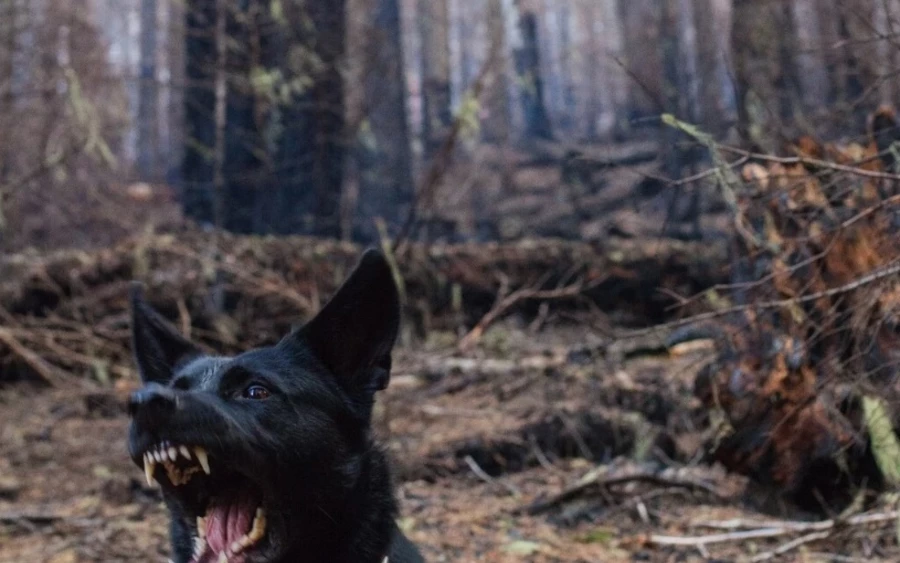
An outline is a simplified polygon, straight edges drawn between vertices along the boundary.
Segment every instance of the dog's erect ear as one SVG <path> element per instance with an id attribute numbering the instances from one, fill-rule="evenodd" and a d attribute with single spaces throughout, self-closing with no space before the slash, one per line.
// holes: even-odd
<path id="1" fill-rule="evenodd" d="M 134 357 L 143 382 L 165 384 L 170 380 L 177 365 L 191 358 L 202 354 L 199 348 L 181 335 L 149 305 L 144 300 L 141 284 L 134 282 L 130 288 L 130 297 L 132 324 L 132 345 Z"/>
<path id="2" fill-rule="evenodd" d="M 332 298 L 312 320 L 286 337 L 281 344 L 299 351 L 306 348 L 334 374 L 349 392 L 362 392 L 367 397 L 387 387 L 390 377 L 391 351 L 397 337 L 400 319 L 399 295 L 390 266 L 384 256 L 379 251 L 369 250 L 363 255 L 359 264 Z"/>

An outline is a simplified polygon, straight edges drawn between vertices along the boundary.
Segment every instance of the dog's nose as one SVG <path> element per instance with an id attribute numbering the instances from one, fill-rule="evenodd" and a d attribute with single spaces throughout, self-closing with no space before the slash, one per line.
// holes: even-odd
<path id="1" fill-rule="evenodd" d="M 146 421 L 157 421 L 173 413 L 176 408 L 176 396 L 172 389 L 155 384 L 151 384 L 132 393 L 128 401 L 128 411 L 131 417 L 140 418 Z"/>

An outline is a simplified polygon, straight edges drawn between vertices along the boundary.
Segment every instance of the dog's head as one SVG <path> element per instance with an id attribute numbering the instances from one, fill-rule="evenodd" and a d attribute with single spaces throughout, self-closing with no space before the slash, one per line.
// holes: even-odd
<path id="1" fill-rule="evenodd" d="M 172 516 L 172 533 L 176 562 L 216 563 L 224 553 L 232 563 L 258 563 L 278 560 L 319 531 L 313 528 L 340 513 L 359 484 L 363 458 L 371 448 L 370 419 L 375 393 L 389 385 L 391 352 L 399 327 L 399 299 L 391 271 L 382 254 L 370 250 L 341 288 L 316 317 L 271 347 L 255 349 L 233 357 L 210 356 L 179 334 L 143 301 L 137 285 L 132 292 L 133 348 L 144 387 L 130 397 L 129 451 L 133 461 L 145 471 L 147 480 L 159 483 Z"/>

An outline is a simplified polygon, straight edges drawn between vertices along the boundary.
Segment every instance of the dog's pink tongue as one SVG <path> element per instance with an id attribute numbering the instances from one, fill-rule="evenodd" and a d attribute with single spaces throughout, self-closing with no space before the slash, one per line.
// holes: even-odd
<path id="1" fill-rule="evenodd" d="M 209 548 L 215 555 L 227 552 L 234 542 L 239 540 L 251 530 L 257 507 L 255 500 L 246 495 L 238 495 L 222 500 L 211 506 L 207 514 L 207 524 L 206 537 Z M 234 562 L 243 561 L 243 557 L 239 556 L 228 560 Z"/>

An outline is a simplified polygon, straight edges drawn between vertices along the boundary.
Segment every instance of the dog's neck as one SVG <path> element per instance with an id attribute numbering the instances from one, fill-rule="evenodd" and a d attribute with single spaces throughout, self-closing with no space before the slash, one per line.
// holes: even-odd
<path id="1" fill-rule="evenodd" d="M 330 508 L 327 515 L 320 512 L 304 518 L 305 523 L 297 525 L 300 529 L 317 531 L 312 542 L 307 541 L 282 557 L 278 563 L 321 563 L 325 561 L 336 563 L 383 563 L 388 556 L 396 527 L 395 520 L 397 509 L 391 486 L 391 479 L 386 458 L 380 450 L 373 446 L 361 457 L 359 476 L 352 490 L 341 504 Z"/>

